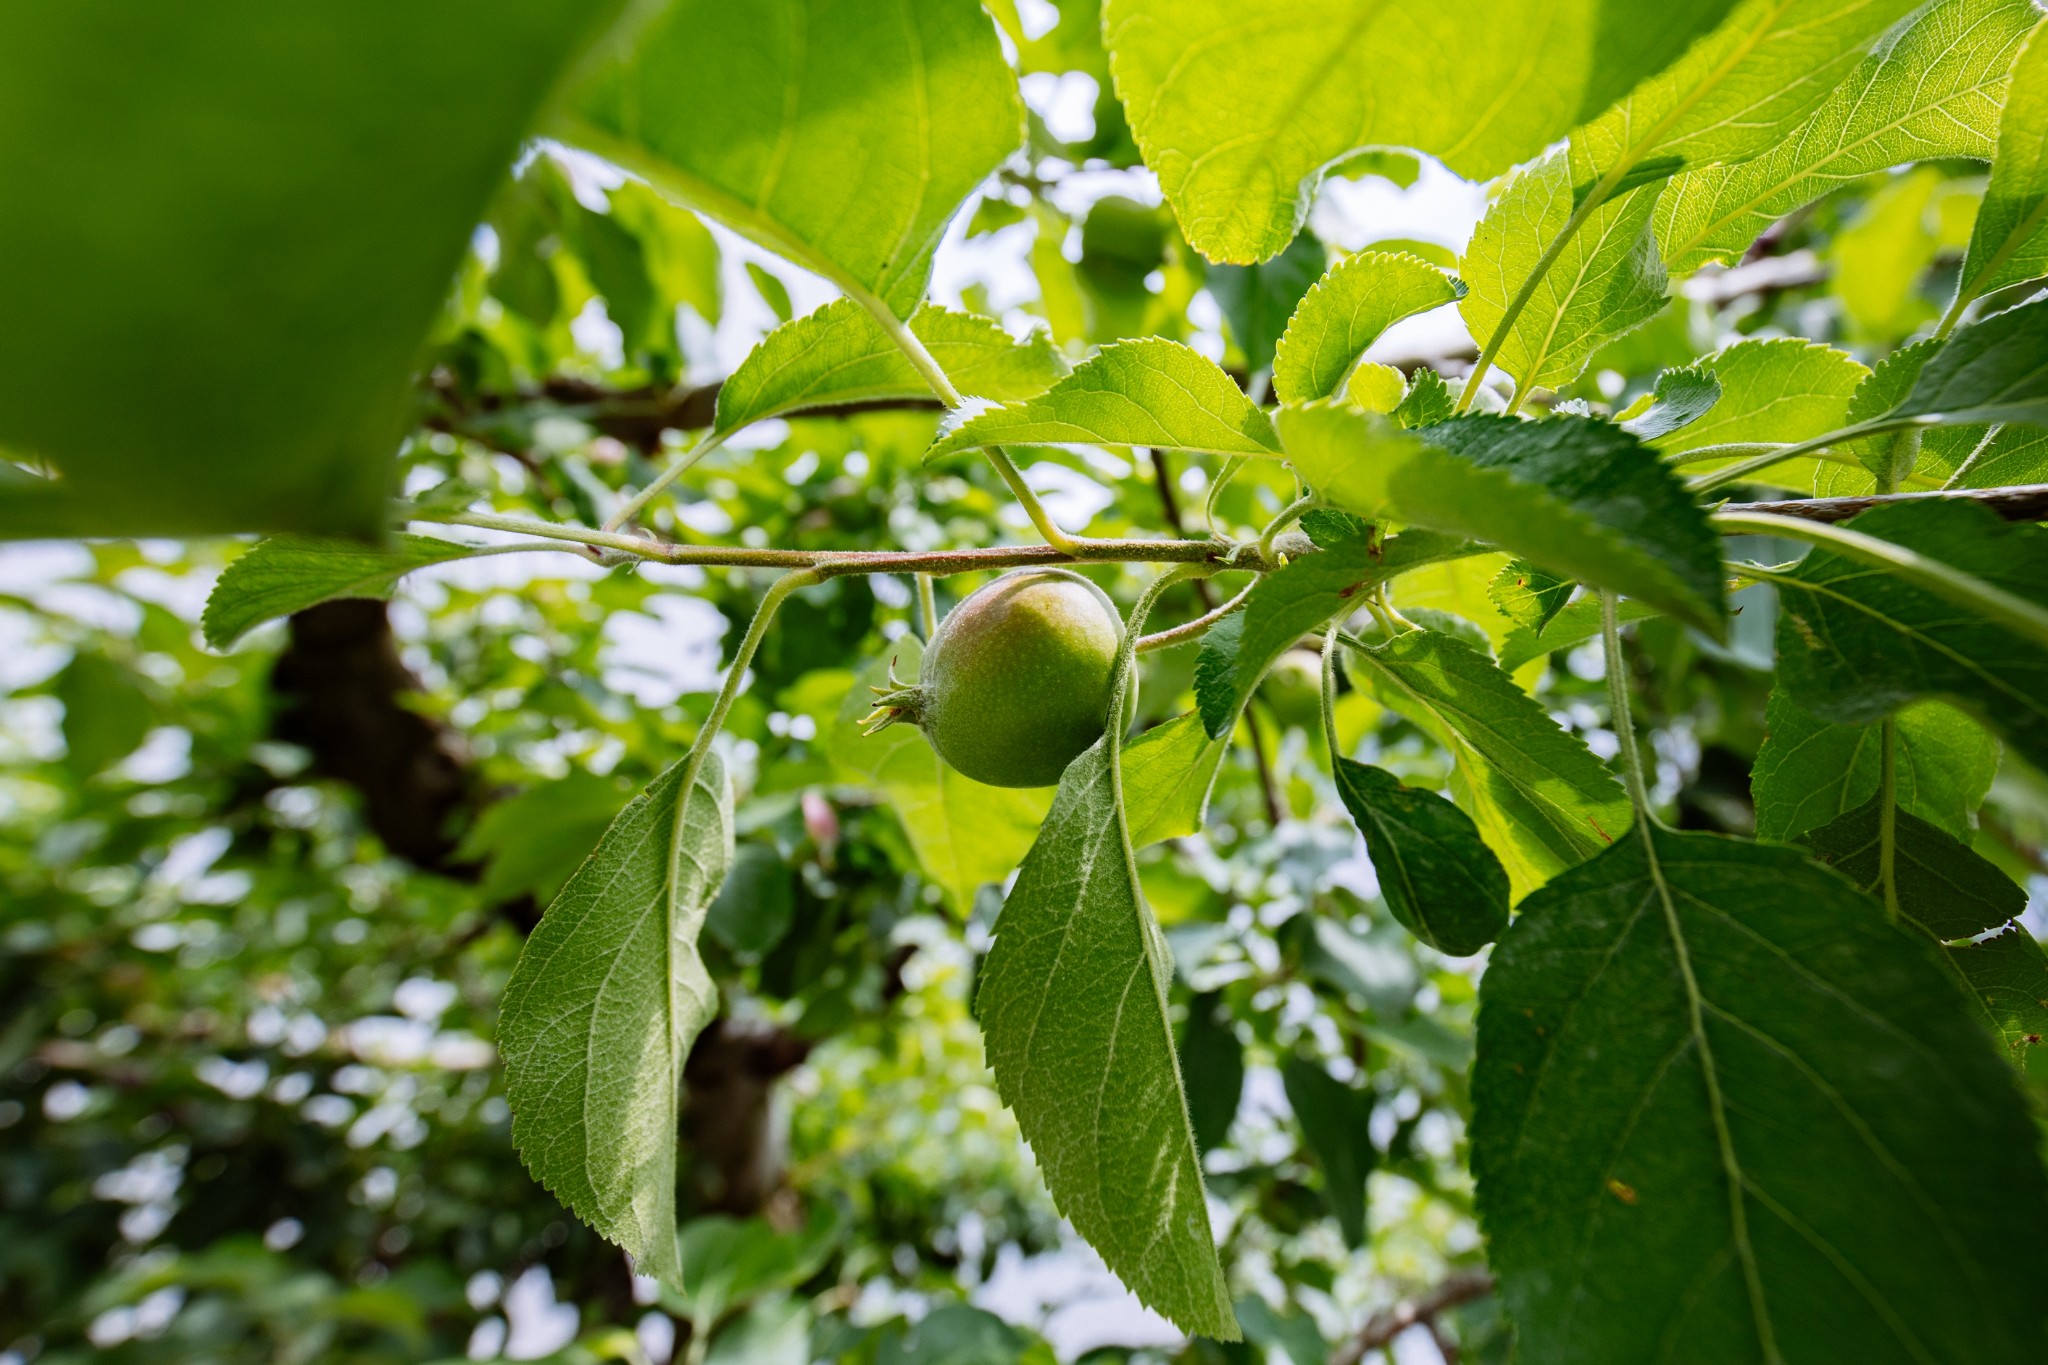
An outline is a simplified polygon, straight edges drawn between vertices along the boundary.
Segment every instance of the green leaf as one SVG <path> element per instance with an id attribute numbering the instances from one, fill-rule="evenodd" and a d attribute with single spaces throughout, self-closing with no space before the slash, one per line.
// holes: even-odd
<path id="1" fill-rule="evenodd" d="M 578 770 L 560 780 L 543 783 L 512 796 L 492 802 L 465 833 L 456 855 L 460 860 L 487 864 L 477 891 L 479 902 L 495 906 L 527 894 L 542 903 L 549 901 L 590 854 L 625 803 L 625 795 L 612 780 Z"/>
<path id="2" fill-rule="evenodd" d="M 1499 665 L 1505 671 L 1514 674 L 1531 662 L 1560 650 L 1572 648 L 1599 637 L 1602 631 L 1600 600 L 1597 596 L 1587 595 L 1570 602 L 1541 630 L 1533 630 L 1525 624 L 1519 625 L 1508 634 L 1499 651 Z M 1618 623 L 1644 619 L 1657 614 L 1654 609 L 1631 599 L 1623 599 L 1618 606 Z"/>
<path id="3" fill-rule="evenodd" d="M 1442 375 L 1433 368 L 1421 367 L 1414 372 L 1408 391 L 1391 416 L 1403 427 L 1413 429 L 1429 427 L 1455 416 L 1456 401 Z"/>
<path id="4" fill-rule="evenodd" d="M 1339 756 L 1334 761 L 1334 776 L 1339 796 L 1363 835 L 1383 896 L 1396 919 L 1420 940 L 1451 956 L 1470 956 L 1498 937 L 1508 922 L 1510 886 L 1501 862 L 1482 841 L 1474 821 L 1451 802 L 1433 792 L 1405 786 L 1392 773 Z"/>
<path id="5" fill-rule="evenodd" d="M 1910 394 L 1888 417 L 1920 419 L 1923 424 L 1958 425 L 1998 422 L 2048 424 L 2048 299 L 2033 301 L 1995 315 L 1952 335 L 1944 347 L 1926 361 Z"/>
<path id="6" fill-rule="evenodd" d="M 2048 650 L 1999 623 L 1973 615 L 1897 576 L 1824 549 L 1815 549 L 1789 574 L 1776 578 L 1781 604 L 1777 635 L 1781 683 L 1795 701 L 1823 719 L 1852 725 L 1877 720 L 1919 697 L 1940 696 L 1959 705 L 2002 735 L 2031 763 L 2048 763 Z M 1949 501 L 1886 505 L 1863 514 L 1850 523 L 1854 530 L 1896 543 L 1962 570 L 2029 601 L 2048 601 L 2048 529 L 2009 524 L 1985 508 Z"/>
<path id="7" fill-rule="evenodd" d="M 1274 662 L 1306 633 L 1320 629 L 1337 617 L 1363 604 L 1355 600 L 1360 590 L 1382 576 L 1380 557 L 1364 533 L 1338 540 L 1318 553 L 1305 555 L 1264 576 L 1254 585 L 1243 608 L 1213 625 L 1204 636 L 1195 671 L 1194 688 L 1198 710 L 1209 737 L 1225 738 L 1235 725 L 1238 714 Z"/>
<path id="8" fill-rule="evenodd" d="M 2048 958 L 2041 945 L 2023 926 L 2015 924 L 1998 934 L 1978 942 L 1947 947 L 1946 952 L 1969 985 L 1977 992 L 1981 1006 L 2015 1062 L 2026 1068 L 2030 1050 L 2041 1046 L 2048 1033 Z"/>
<path id="9" fill-rule="evenodd" d="M 1361 1248 L 1366 1240 L 1366 1179 L 1377 1163 L 1377 1153 L 1368 1134 L 1376 1095 L 1336 1079 L 1317 1061 L 1290 1054 L 1282 1063 L 1282 1081 L 1287 1099 L 1307 1145 L 1323 1174 L 1325 1198 L 1350 1248 Z"/>
<path id="10" fill-rule="evenodd" d="M 1903 810 L 1895 810 L 1894 881 L 1901 913 L 1939 941 L 1968 939 L 2016 919 L 2027 907 L 2027 894 L 2003 872 L 1943 831 Z M 1866 803 L 1800 839 L 1819 861 L 1844 874 L 1865 892 L 1881 898 L 1881 795 L 1873 795 Z"/>
<path id="11" fill-rule="evenodd" d="M 1210 1231 L 1198 1155 L 1175 1053 L 1167 1000 L 1172 968 L 1163 936 L 1145 900 L 1135 865 L 1118 768 L 1120 737 L 1114 729 L 1067 767 L 1049 814 L 1004 903 L 981 974 L 976 1010 L 999 1091 L 1015 1114 L 1059 1209 L 1141 1301 L 1190 1332 L 1232 1341 L 1239 1335 Z M 1121 712 L 1134 658 L 1126 652 L 1112 714 Z M 1143 625 L 1135 612 L 1126 633 L 1134 638 Z"/>
<path id="12" fill-rule="evenodd" d="M 1693 450 L 1730 443 L 1799 442 L 1843 427 L 1851 398 L 1872 372 L 1846 352 L 1796 338 L 1739 341 L 1703 362 L 1721 386 L 1721 397 L 1705 416 L 1656 442 L 1675 465 L 1706 469 L 1727 461 L 1687 459 Z M 1812 488 L 1820 461 L 1792 459 L 1759 473 L 1758 478 L 1798 489 Z"/>
<path id="13" fill-rule="evenodd" d="M 380 532 L 395 476 L 392 456 L 413 418 L 412 373 L 484 209 L 559 74 L 622 8 L 616 0 L 512 0 L 494 6 L 234 3 L 149 8 L 90 1 L 12 9 L 0 21 L 0 80 L 9 113 L 0 123 L 0 257 L 12 263 L 0 296 L 0 450 L 54 467 L 59 477 L 8 479 L 0 497 L 0 537 L 183 535 L 281 531 L 368 538 Z"/>
<path id="14" fill-rule="evenodd" d="M 768 0 L 738 8 L 713 0 L 675 0 L 650 18 L 584 77 L 559 119 L 561 136 L 643 175 L 657 188 L 777 253 L 908 319 L 921 302 L 936 245 L 957 208 L 1021 142 L 1024 110 L 993 25 L 973 0 L 907 0 L 884 15 L 863 6 Z"/>
<path id="15" fill-rule="evenodd" d="M 2002 286 L 2048 275 L 2048 35 L 2048 25 L 2038 24 L 2012 68 L 1988 184 L 1975 223 L 1960 278 L 1962 297 L 1973 299 Z"/>
<path id="16" fill-rule="evenodd" d="M 1427 152 L 1469 179 L 1488 179 L 1536 152 L 1673 57 L 1726 3 L 1680 3 L 1647 24 L 1634 5 L 1602 5 L 1593 0 L 1450 0 L 1423 6 L 1389 6 L 1370 0 L 1281 0 L 1251 8 L 1225 0 L 1110 0 L 1104 7 L 1104 30 L 1117 90 L 1136 139 L 1192 245 L 1210 260 L 1245 264 L 1275 255 L 1295 236 L 1323 171 L 1361 148 L 1395 147 Z"/>
<path id="17" fill-rule="evenodd" d="M 1522 1353 L 1532 1360 L 1615 1361 L 1664 1357 L 1704 1362 L 2025 1361 L 2036 1358 L 2048 1318 L 2041 1296 L 2012 1292 L 2010 1267 L 2048 1253 L 2048 1197 L 2026 1104 L 1956 988 L 1913 932 L 1886 924 L 1875 902 L 1789 849 L 1649 828 L 1531 897 L 1492 955 L 1482 991 L 1472 1137 L 1480 1216 Z"/>
<path id="18" fill-rule="evenodd" d="M 398 579 L 412 570 L 472 555 L 477 547 L 403 533 L 392 537 L 386 546 L 294 536 L 276 536 L 258 542 L 226 568 L 211 591 L 202 618 L 203 635 L 212 647 L 224 650 L 255 625 L 339 598 L 389 599 Z"/>
<path id="19" fill-rule="evenodd" d="M 793 306 L 787 287 L 780 279 L 757 262 L 748 261 L 745 265 L 747 275 L 756 292 L 768 306 L 780 324 L 792 322 Z"/>
<path id="20" fill-rule="evenodd" d="M 1504 565 L 1489 584 L 1488 595 L 1501 614 L 1537 635 L 1568 605 L 1576 585 L 1569 580 L 1550 575 L 1524 560 L 1516 559 Z"/>
<path id="21" fill-rule="evenodd" d="M 1228 737 L 1213 739 L 1205 732 L 1200 714 L 1191 711 L 1144 732 L 1125 746 L 1122 753 L 1125 808 L 1134 848 L 1199 832 L 1218 770 L 1228 747 Z"/>
<path id="22" fill-rule="evenodd" d="M 597 1231 L 632 1254 L 638 1270 L 683 1289 L 675 1223 L 677 1126 L 682 1067 L 694 1038 L 715 1013 L 717 992 L 696 947 L 704 916 L 733 856 L 732 795 L 722 761 L 712 752 L 683 800 L 686 760 L 671 767 L 623 810 L 582 868 L 567 883 L 525 945 L 503 997 L 498 1034 L 516 1147 L 533 1176 Z"/>
<path id="23" fill-rule="evenodd" d="M 753 959 L 772 950 L 786 935 L 794 918 L 795 894 L 792 869 L 774 847 L 756 842 L 740 843 L 726 879 L 708 909 L 705 928 L 728 950 Z"/>
<path id="24" fill-rule="evenodd" d="M 651 281 L 664 304 L 662 324 L 671 325 L 674 304 L 688 304 L 706 322 L 715 326 L 722 315 L 723 294 L 720 273 L 720 253 L 714 237 L 695 214 L 669 203 L 643 181 L 629 181 L 610 192 L 611 214 L 639 237 Z"/>
<path id="25" fill-rule="evenodd" d="M 1630 825 L 1631 813 L 1619 783 L 1576 735 L 1563 731 L 1542 706 L 1477 649 L 1437 632 L 1417 631 L 1397 635 L 1382 645 L 1355 651 L 1353 676 L 1372 683 L 1381 700 L 1447 746 L 1458 764 L 1452 793 L 1506 868 L 1516 896 L 1525 895 L 1553 875 L 1608 847 Z"/>
<path id="26" fill-rule="evenodd" d="M 1666 303 L 1666 273 L 1649 228 L 1659 189 L 1653 186 L 1603 203 L 1567 241 L 1516 318 L 1494 361 L 1517 380 L 1519 393 L 1538 387 L 1558 388 L 1577 376 L 1595 350 L 1653 317 Z M 1476 338 L 1492 338 L 1505 316 L 1511 300 L 1535 271 L 1546 248 L 1563 234 L 1576 208 L 1572 166 L 1568 157 L 1559 153 L 1518 174 L 1487 210 L 1460 260 L 1460 275 L 1471 288 L 1458 305 L 1468 328 Z"/>
<path id="27" fill-rule="evenodd" d="M 1954 157 L 1988 158 L 2015 51 L 2040 16 L 2028 0 L 1938 0 L 1917 10 L 1893 28 L 1797 130 L 1753 160 L 1677 176 L 1657 208 L 1656 233 L 1666 261 L 1674 271 L 1691 271 L 1710 261 L 1733 262 L 1775 221 L 1857 179 L 1907 162 Z"/>
<path id="28" fill-rule="evenodd" d="M 1410 435 L 1377 418 L 1326 405 L 1282 408 L 1278 420 L 1291 464 L 1327 501 L 1366 518 L 1391 515 L 1408 523 L 1497 545 L 1562 577 L 1635 596 L 1717 635 L 1725 615 L 1719 540 L 1696 504 L 1656 454 L 1610 423 L 1572 416 L 1529 422 L 1484 415 L 1463 416 Z"/>
<path id="29" fill-rule="evenodd" d="M 923 646 L 908 634 L 893 643 L 891 659 L 877 661 L 858 677 L 824 743 L 832 763 L 849 777 L 882 792 L 899 819 L 925 873 L 946 892 L 956 910 L 966 913 L 980 886 L 1005 880 L 1032 845 L 1050 803 L 1043 790 L 992 787 L 971 780 L 944 763 L 918 730 L 908 725 L 892 726 L 868 737 L 862 734 L 857 720 L 872 707 L 872 687 L 884 685 L 892 666 L 899 677 L 917 677 Z"/>
<path id="30" fill-rule="evenodd" d="M 1624 430 L 1646 442 L 1665 437 L 1698 421 L 1717 405 L 1723 392 L 1719 377 L 1706 365 L 1695 365 L 1664 370 L 1659 374 L 1647 406 L 1616 422 Z"/>
<path id="31" fill-rule="evenodd" d="M 1288 925 L 1302 924 L 1299 950 L 1304 971 L 1342 994 L 1356 996 L 1370 1012 L 1383 1018 L 1399 1018 L 1412 1006 L 1419 984 L 1417 964 L 1407 934 L 1391 923 L 1379 922 L 1363 936 L 1332 917 L 1306 914 L 1289 921 Z"/>
<path id="32" fill-rule="evenodd" d="M 1643 82 L 1613 108 L 1572 135 L 1570 151 L 1573 184 L 1588 187 L 1605 178 L 1622 185 L 1624 178 L 1742 163 L 1783 144 L 1850 73 L 1876 38 L 1915 6 L 1913 0 L 1744 0 L 1721 24 L 1663 72 Z"/>
<path id="33" fill-rule="evenodd" d="M 761 420 L 815 407 L 898 398 L 935 397 L 933 390 L 867 310 L 851 299 L 840 299 L 771 331 L 745 358 L 719 389 L 714 432 L 725 433 Z M 1034 331 L 1024 343 L 1015 342 L 994 320 L 926 305 L 910 318 L 910 327 L 961 393 L 1001 401 L 1041 394 L 1068 370 L 1045 331 Z"/>
<path id="34" fill-rule="evenodd" d="M 1789 841 L 1858 807 L 1879 789 L 1880 777 L 1879 726 L 1830 724 L 1801 708 L 1782 686 L 1772 689 L 1765 714 L 1766 734 L 1752 769 L 1758 838 Z M 2000 747 L 1984 728 L 1950 706 L 1937 702 L 1918 702 L 1903 707 L 1895 716 L 1897 798 L 1899 806 L 1959 838 L 1967 836 L 1998 768 Z"/>
<path id="35" fill-rule="evenodd" d="M 1347 258 L 1334 267 L 1303 296 L 1278 343 L 1272 362 L 1272 391 L 1281 402 L 1300 403 L 1334 396 L 1344 391 L 1346 379 L 1365 352 L 1395 321 L 1458 300 L 1466 286 L 1419 257 L 1404 252 L 1365 251 Z"/>
<path id="36" fill-rule="evenodd" d="M 1243 1049 L 1221 991 L 1193 996 L 1180 1038 L 1180 1061 L 1186 1087 L 1191 1127 L 1198 1150 L 1207 1151 L 1223 1145 L 1240 1106 L 1245 1078 Z"/>
<path id="37" fill-rule="evenodd" d="M 1313 233 L 1304 231 L 1273 259 L 1252 266 L 1222 265 L 1209 270 L 1206 282 L 1245 357 L 1245 368 L 1255 374 L 1274 365 L 1275 347 L 1304 296 L 1324 273 L 1328 260 L 1327 252 Z"/>
<path id="38" fill-rule="evenodd" d="M 53 693 L 64 709 L 62 725 L 66 765 L 79 780 L 101 773 L 139 747 L 157 722 L 156 709 L 134 672 L 101 654 L 80 650 L 55 678 Z"/>
<path id="39" fill-rule="evenodd" d="M 983 410 L 941 435 L 927 453 L 927 459 L 993 445 L 1030 446 L 1089 444 L 1148 447 L 1188 452 L 1272 457 L 1281 452 L 1270 422 L 1219 366 L 1186 346 L 1157 337 L 1106 345 L 1040 396 Z"/>

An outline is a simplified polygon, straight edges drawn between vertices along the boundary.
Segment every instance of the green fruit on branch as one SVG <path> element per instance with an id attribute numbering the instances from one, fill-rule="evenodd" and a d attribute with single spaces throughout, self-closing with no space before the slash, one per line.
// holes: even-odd
<path id="1" fill-rule="evenodd" d="M 945 762 L 967 777 L 997 787 L 1038 787 L 1056 784 L 1070 762 L 1103 735 L 1123 633 L 1121 617 L 1108 595 L 1089 580 L 1063 569 L 1012 571 L 977 590 L 946 615 L 925 652 L 917 684 L 880 689 L 869 733 L 899 721 L 917 725 Z"/>

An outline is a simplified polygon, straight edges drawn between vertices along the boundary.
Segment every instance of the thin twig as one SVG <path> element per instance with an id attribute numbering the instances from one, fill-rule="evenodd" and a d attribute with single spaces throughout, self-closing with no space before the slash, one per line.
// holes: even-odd
<path id="1" fill-rule="evenodd" d="M 1184 624 L 1141 637 L 1136 648 L 1140 654 L 1174 646 L 1201 636 L 1210 627 L 1236 610 L 1244 603 L 1258 580 L 1256 580 L 1223 604 Z"/>
<path id="2" fill-rule="evenodd" d="M 2048 483 L 1981 489 L 1960 489 L 1851 497 L 1840 497 L 1725 504 L 1720 510 L 1731 513 L 1779 515 L 1826 523 L 1844 522 L 1871 508 L 1895 503 L 1933 501 L 1969 501 L 1985 506 L 2008 521 L 2022 522 L 2048 520 Z"/>
<path id="3" fill-rule="evenodd" d="M 1384 1348 L 1402 1333 L 1419 1324 L 1433 1324 L 1438 1316 L 1466 1303 L 1485 1297 L 1494 1291 L 1494 1277 L 1485 1270 L 1464 1270 L 1450 1274 L 1440 1284 L 1416 1298 L 1403 1301 L 1374 1315 L 1357 1334 L 1342 1344 L 1330 1357 L 1330 1365 L 1358 1365 L 1369 1352 Z"/>

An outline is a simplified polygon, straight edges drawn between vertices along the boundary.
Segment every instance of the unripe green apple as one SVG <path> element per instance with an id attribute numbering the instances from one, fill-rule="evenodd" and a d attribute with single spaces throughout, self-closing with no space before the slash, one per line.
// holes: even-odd
<path id="1" fill-rule="evenodd" d="M 1123 633 L 1121 618 L 1108 594 L 1080 575 L 1057 568 L 1009 572 L 970 595 L 945 616 L 924 655 L 917 685 L 884 691 L 877 701 L 876 726 L 902 721 L 917 724 L 942 758 L 963 775 L 996 787 L 1037 787 L 1055 784 L 1070 762 L 1103 735 Z"/>

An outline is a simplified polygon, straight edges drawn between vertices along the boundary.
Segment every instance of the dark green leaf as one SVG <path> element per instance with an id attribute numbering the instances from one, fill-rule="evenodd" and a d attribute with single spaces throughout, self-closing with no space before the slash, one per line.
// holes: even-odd
<path id="1" fill-rule="evenodd" d="M 1438 794 L 1406 786 L 1385 770 L 1338 757 L 1333 761 L 1337 792 L 1364 836 L 1382 894 L 1395 917 L 1422 941 L 1452 956 L 1469 956 L 1494 940 L 1508 922 L 1510 889 L 1507 874 L 1469 816 Z"/>
<path id="2" fill-rule="evenodd" d="M 99 653 L 80 651 L 54 681 L 54 694 L 64 708 L 62 731 L 66 749 L 65 764 L 80 779 L 96 775 L 136 750 L 156 723 L 156 711 L 138 677 L 128 669 Z"/>
<path id="3" fill-rule="evenodd" d="M 1790 574 L 1778 580 L 1781 610 L 1777 633 L 1781 683 L 1795 701 L 1824 720 L 1855 725 L 1877 720 L 1919 697 L 1941 696 L 1958 704 L 1995 730 L 2034 763 L 2048 762 L 2048 650 L 1998 623 L 1967 612 L 1898 576 L 1817 548 Z M 1987 509 L 1950 501 L 1890 505 L 1864 513 L 1851 523 L 1852 529 L 1905 546 L 2033 602 L 2048 601 L 2048 529 L 2008 524 Z"/>
<path id="4" fill-rule="evenodd" d="M 2048 1037 L 2048 961 L 2039 942 L 2021 925 L 2015 924 L 1998 934 L 1975 943 L 1951 946 L 1945 951 L 1976 993 L 1990 1021 L 2016 1062 L 2026 1070 Z"/>
<path id="5" fill-rule="evenodd" d="M 1720 542 L 1699 507 L 1656 454 L 1610 423 L 1574 416 L 1527 422 L 1486 415 L 1458 417 L 1410 435 L 1383 420 L 1331 405 L 1282 408 L 1278 418 L 1290 462 L 1328 501 L 1366 518 L 1393 516 L 1411 524 L 1496 544 L 1560 576 L 1634 596 L 1718 635 L 1725 618 Z"/>
<path id="6" fill-rule="evenodd" d="M 410 571 L 473 554 L 476 548 L 420 535 L 396 535 L 384 546 L 283 535 L 262 540 L 226 568 L 210 593 L 201 622 L 208 644 L 225 650 L 246 631 L 263 622 L 339 598 L 389 599 L 398 579 Z"/>
<path id="7" fill-rule="evenodd" d="M 563 136 L 643 175 L 658 188 L 759 243 L 908 319 L 922 300 L 936 246 L 955 210 L 1021 141 L 1024 109 L 989 17 L 970 0 L 909 0 L 883 21 L 867 7 L 766 0 L 739 8 L 714 0 L 677 0 L 659 9 L 584 78 L 560 116 Z"/>
<path id="8" fill-rule="evenodd" d="M 2048 423 L 2048 300 L 2037 300 L 2002 312 L 1955 333 L 1941 350 L 1926 361 L 1909 396 L 1891 415 L 1954 425 L 1988 422 Z"/>
<path id="9" fill-rule="evenodd" d="M 1365 1245 L 1366 1179 L 1378 1160 L 1368 1133 L 1375 1100 L 1372 1091 L 1355 1088 L 1331 1076 L 1320 1062 L 1291 1055 L 1282 1064 L 1282 1079 L 1287 1098 L 1307 1145 L 1323 1172 L 1326 1200 L 1349 1246 L 1357 1248 Z"/>
<path id="10" fill-rule="evenodd" d="M 1552 1361 L 1691 1360 L 1719 1365 L 1859 1361 L 2025 1362 L 2036 1358 L 2048 1324 L 2048 1300 L 2013 1290 L 2010 1267 L 2048 1254 L 2048 1198 L 2028 1110 L 1965 999 L 1913 931 L 1885 924 L 1879 905 L 1793 850 L 1651 828 L 1533 895 L 1492 956 L 1483 987 L 1474 1088 L 1473 1165 L 1491 1256 L 1526 1359 Z"/>
<path id="11" fill-rule="evenodd" d="M 1880 781 L 1879 725 L 1832 725 L 1801 708 L 1781 686 L 1772 690 L 1765 714 L 1766 735 L 1754 763 L 1751 784 L 1759 838 L 1789 841 L 1856 808 L 1877 792 Z M 1959 838 L 1966 836 L 1998 768 L 2000 745 L 1981 726 L 1943 702 L 1918 702 L 1902 708 L 1895 717 L 1897 798 L 1900 806 Z"/>
<path id="12" fill-rule="evenodd" d="M 791 868 L 773 847 L 753 841 L 739 845 L 730 871 L 707 912 L 706 927 L 729 951 L 755 958 L 772 950 L 788 932 L 794 915 L 795 891 Z"/>
<path id="13" fill-rule="evenodd" d="M 379 0 L 356 4 L 232 3 L 139 8 L 106 0 L 10 9 L 0 21 L 0 79 L 9 112 L 0 123 L 0 258 L 11 263 L 0 291 L 0 449 L 55 465 L 59 479 L 10 481 L 0 496 L 0 536 L 171 535 L 257 531 L 373 536 L 382 529 L 398 443 L 411 419 L 411 373 L 474 228 L 557 77 L 622 7 L 616 0 L 512 0 L 485 8 Z"/>
<path id="14" fill-rule="evenodd" d="M 676 1235 L 676 1150 L 681 1071 L 691 1043 L 716 1011 L 717 992 L 696 947 L 705 914 L 727 871 L 733 852 L 731 787 L 716 753 L 707 755 L 686 802 L 681 791 L 686 761 L 670 768 L 626 807 L 529 937 L 504 993 L 498 1034 L 517 1149 L 535 1177 L 596 1230 L 632 1254 L 638 1271 L 684 1289 Z"/>
<path id="15" fill-rule="evenodd" d="M 1524 895 L 1556 873 L 1604 849 L 1626 829 L 1632 816 L 1619 783 L 1577 737 L 1561 729 L 1545 710 L 1480 651 L 1437 632 L 1415 631 L 1353 654 L 1360 665 L 1353 676 L 1372 684 L 1383 702 L 1421 726 L 1449 748 L 1457 761 L 1452 792 L 1508 871 L 1517 896 Z"/>
<path id="16" fill-rule="evenodd" d="M 1189 1003 L 1187 1019 L 1181 1034 L 1179 1060 L 1186 1087 L 1191 1125 L 1198 1150 L 1207 1151 L 1222 1146 L 1239 1109 L 1245 1077 L 1243 1047 L 1235 1031 L 1230 1013 L 1220 991 L 1194 996 Z"/>
<path id="17" fill-rule="evenodd" d="M 1967 939 L 2012 921 L 2026 909 L 2027 895 L 2005 873 L 1943 831 L 1903 810 L 1895 811 L 1894 880 L 1900 911 L 1940 941 Z M 1873 796 L 1869 801 L 1800 839 L 1820 861 L 1837 869 L 1869 894 L 1881 897 L 1881 796 Z"/>

